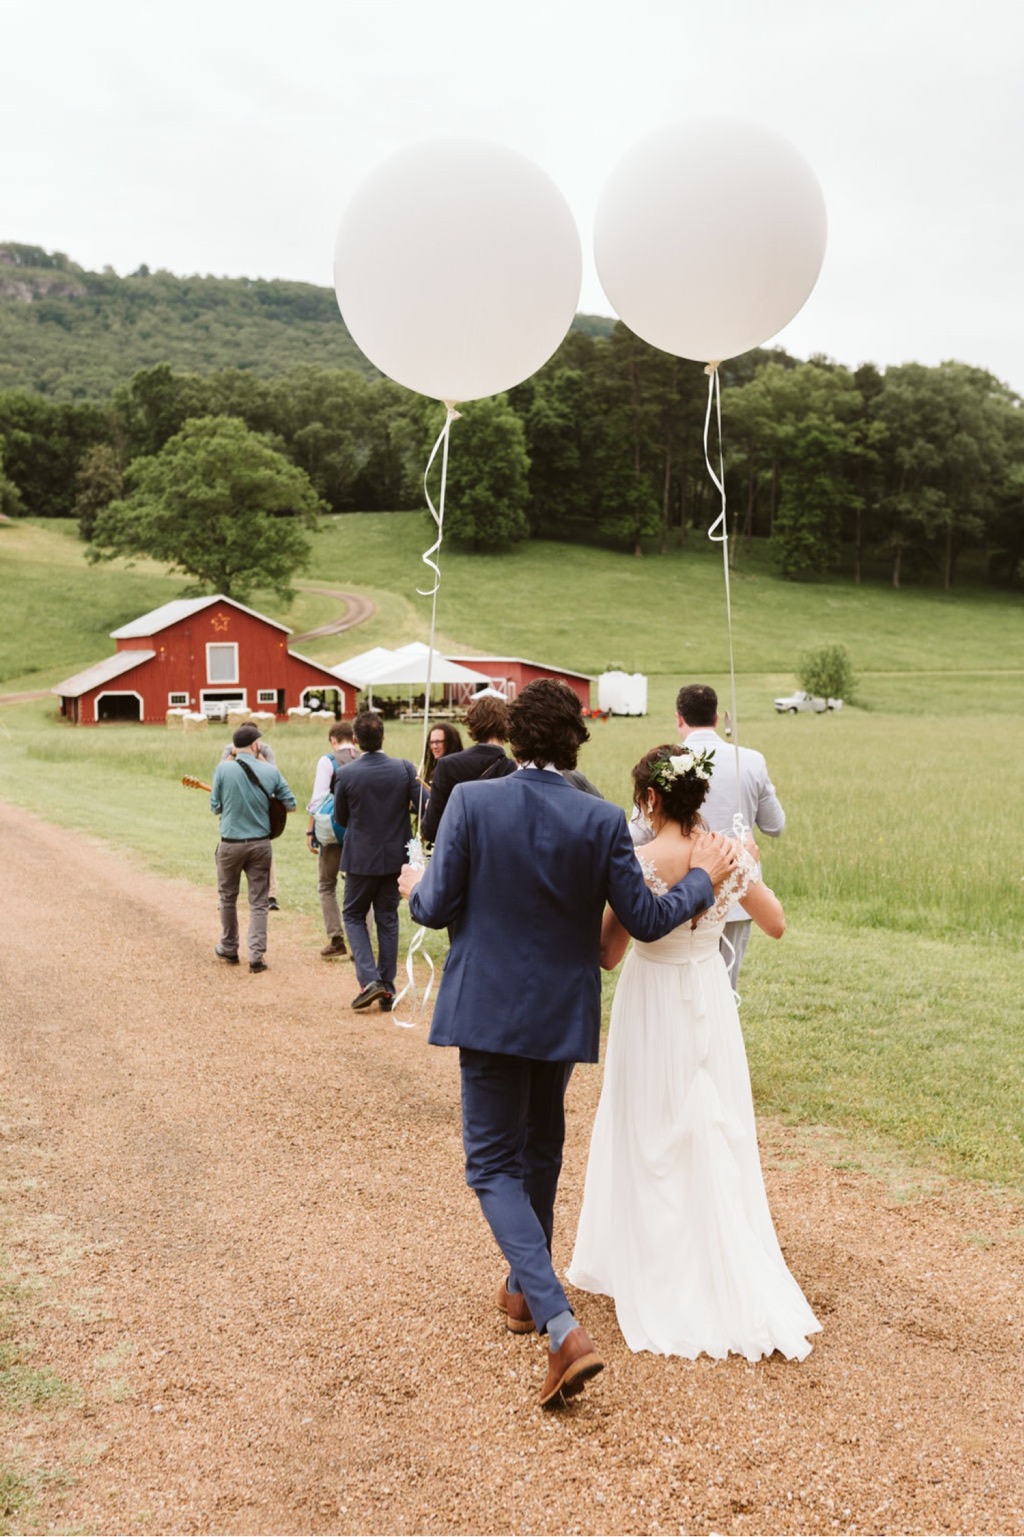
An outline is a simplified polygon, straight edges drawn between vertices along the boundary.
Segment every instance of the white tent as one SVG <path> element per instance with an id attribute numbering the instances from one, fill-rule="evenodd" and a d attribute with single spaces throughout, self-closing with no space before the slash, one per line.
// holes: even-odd
<path id="1" fill-rule="evenodd" d="M 418 641 L 393 651 L 378 648 L 342 662 L 331 669 L 337 677 L 371 693 L 382 687 L 410 685 L 426 686 L 429 659 L 431 684 L 444 685 L 449 684 L 490 685 L 490 677 L 448 659 L 435 649 L 432 654 L 429 647 Z"/>
<path id="2" fill-rule="evenodd" d="M 344 662 L 329 670 L 344 681 L 360 686 L 358 680 L 393 658 L 394 652 L 384 647 L 378 646 L 352 656 Z"/>

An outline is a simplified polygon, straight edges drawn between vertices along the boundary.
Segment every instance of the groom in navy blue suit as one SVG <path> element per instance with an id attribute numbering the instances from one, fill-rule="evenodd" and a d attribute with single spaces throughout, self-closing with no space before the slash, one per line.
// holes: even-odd
<path id="1" fill-rule="evenodd" d="M 512 1333 L 549 1333 L 548 1371 L 540 1403 L 553 1407 L 576 1393 L 604 1366 L 587 1332 L 577 1323 L 551 1261 L 554 1208 L 565 1132 L 564 1095 L 574 1063 L 598 1061 L 600 1026 L 599 930 L 606 901 L 633 937 L 652 942 L 706 909 L 735 860 L 730 847 L 714 834 L 697 840 L 691 872 L 664 896 L 654 896 L 643 881 L 621 808 L 572 788 L 559 771 L 575 768 L 579 746 L 589 738 L 576 694 L 564 683 L 542 679 L 526 686 L 510 709 L 510 744 L 521 769 L 504 779 L 455 786 L 426 871 L 404 867 L 399 885 L 417 922 L 433 928 L 450 927 L 451 941 L 432 1021 L 430 1043 L 459 1047 L 466 1174 L 510 1270 L 496 1297 Z"/>

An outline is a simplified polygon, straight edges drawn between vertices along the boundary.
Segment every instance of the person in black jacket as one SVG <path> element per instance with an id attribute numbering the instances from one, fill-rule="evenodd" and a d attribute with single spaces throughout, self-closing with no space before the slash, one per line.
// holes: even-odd
<path id="1" fill-rule="evenodd" d="M 430 800 L 424 811 L 420 832 L 424 842 L 433 843 L 450 794 L 457 784 L 481 779 L 502 777 L 515 771 L 517 765 L 505 754 L 504 745 L 508 738 L 508 709 L 504 700 L 491 694 L 473 700 L 467 709 L 466 725 L 474 745 L 460 752 L 447 753 L 437 760 L 431 785 Z"/>

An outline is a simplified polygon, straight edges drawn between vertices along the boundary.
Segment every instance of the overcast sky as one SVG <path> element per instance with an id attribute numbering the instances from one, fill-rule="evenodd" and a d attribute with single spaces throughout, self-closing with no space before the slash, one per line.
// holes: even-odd
<path id="1" fill-rule="evenodd" d="M 822 277 L 803 311 L 776 339 L 799 357 L 821 350 L 848 365 L 958 359 L 984 367 L 1024 393 L 1024 180 L 1024 5 L 1015 0 L 522 0 L 141 0 L 0 0 L 0 238 L 62 250 L 83 267 L 128 273 L 142 263 L 176 272 L 298 279 L 330 286 L 336 223 L 354 188 L 383 156 L 420 138 L 465 134 L 505 143 L 538 161 L 561 187 L 579 223 L 584 249 L 583 310 L 610 315 L 590 254 L 593 213 L 604 181 L 621 154 L 646 131 L 701 112 L 736 113 L 776 129 L 802 150 L 820 178 L 829 212 L 829 240 Z"/>

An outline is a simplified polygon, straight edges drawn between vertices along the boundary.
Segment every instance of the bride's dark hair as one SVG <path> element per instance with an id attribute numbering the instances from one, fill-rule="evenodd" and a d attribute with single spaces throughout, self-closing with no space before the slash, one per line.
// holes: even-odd
<path id="1" fill-rule="evenodd" d="M 660 767 L 681 750 L 676 746 L 663 744 L 649 751 L 633 769 L 634 791 L 634 803 L 642 812 L 646 812 L 649 793 L 653 788 L 661 798 L 662 809 L 667 817 L 679 824 L 683 833 L 688 835 L 701 825 L 700 810 L 709 789 L 709 780 L 691 771 L 671 778 L 667 785 L 662 781 L 668 777 Z"/>

